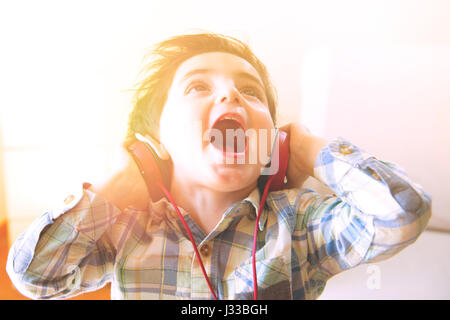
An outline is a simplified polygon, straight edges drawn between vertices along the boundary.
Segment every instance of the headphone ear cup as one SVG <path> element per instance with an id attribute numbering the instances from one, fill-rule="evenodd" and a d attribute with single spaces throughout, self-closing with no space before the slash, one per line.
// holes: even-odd
<path id="1" fill-rule="evenodd" d="M 289 160 L 289 136 L 287 132 L 279 130 L 278 135 L 278 149 L 279 153 L 278 162 L 278 169 L 277 173 L 275 173 L 269 188 L 269 191 L 275 191 L 283 189 L 286 185 L 285 178 L 286 180 L 288 162 Z M 269 175 L 261 175 L 258 180 L 258 187 L 262 193 L 266 184 L 271 176 Z M 272 161 L 265 166 L 269 168 L 272 164 Z"/>
<path id="2" fill-rule="evenodd" d="M 141 141 L 137 140 L 128 144 L 127 149 L 132 155 L 135 161 L 138 166 L 145 181 L 151 198 L 153 202 L 157 201 L 163 197 L 164 195 L 159 186 L 160 182 L 168 189 L 170 189 L 172 166 L 171 160 L 164 160 L 160 159 L 154 150 L 147 144 Z"/>
<path id="3" fill-rule="evenodd" d="M 172 169 L 172 162 L 170 158 L 168 160 L 164 160 L 160 158 L 159 157 L 153 149 L 152 147 L 147 144 L 145 144 L 145 145 L 153 155 L 153 159 L 155 162 L 158 168 L 160 175 L 159 181 L 161 181 L 164 186 L 165 186 L 167 190 L 170 190 L 171 181 Z M 158 200 L 163 197 L 163 193 L 161 192 L 159 198 L 154 200 Z M 158 190 L 160 191 L 159 187 Z"/>

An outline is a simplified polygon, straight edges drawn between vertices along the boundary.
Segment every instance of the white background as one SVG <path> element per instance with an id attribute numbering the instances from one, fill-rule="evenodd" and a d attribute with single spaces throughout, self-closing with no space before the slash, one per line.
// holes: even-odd
<path id="1" fill-rule="evenodd" d="M 124 137 L 131 96 L 127 90 L 132 88 L 143 56 L 150 45 L 169 36 L 201 29 L 231 35 L 247 41 L 268 68 L 279 93 L 279 125 L 291 121 L 302 121 L 316 134 L 329 138 L 340 135 L 382 159 L 398 163 L 433 197 L 433 217 L 429 226 L 450 230 L 448 182 L 450 178 L 450 1 L 228 1 L 167 1 L 0 1 L 0 219 L 9 218 L 11 241 L 36 217 L 55 203 L 61 201 L 80 182 L 100 174 L 110 165 L 114 147 Z"/>

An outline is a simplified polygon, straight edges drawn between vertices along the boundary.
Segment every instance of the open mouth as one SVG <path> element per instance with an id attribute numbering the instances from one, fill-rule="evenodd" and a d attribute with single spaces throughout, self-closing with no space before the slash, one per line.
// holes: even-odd
<path id="1" fill-rule="evenodd" d="M 234 115 L 228 115 L 226 114 L 216 120 L 211 129 L 210 136 L 210 142 L 212 146 L 221 151 L 225 154 L 239 155 L 243 155 L 247 150 L 248 146 L 248 142 L 245 133 L 245 128 L 242 119 Z"/>

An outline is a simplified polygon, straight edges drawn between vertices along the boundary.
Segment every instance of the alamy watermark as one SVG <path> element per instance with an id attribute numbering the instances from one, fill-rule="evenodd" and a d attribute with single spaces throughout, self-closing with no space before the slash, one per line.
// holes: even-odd
<path id="1" fill-rule="evenodd" d="M 250 128 L 244 131 L 242 128 L 236 129 L 225 129 L 225 138 L 222 130 L 214 128 L 209 128 L 203 132 L 202 121 L 196 121 L 194 127 L 197 137 L 196 141 L 207 142 L 212 144 L 226 155 L 232 155 L 237 154 L 241 156 L 224 156 L 221 163 L 230 164 L 260 164 L 264 167 L 261 170 L 261 175 L 272 175 L 278 172 L 279 164 L 279 145 L 276 140 L 280 131 L 276 128 L 262 128 L 258 129 Z M 240 152 L 235 152 L 236 149 Z"/>
<path id="2" fill-rule="evenodd" d="M 381 269 L 379 266 L 375 265 L 369 265 L 366 270 L 366 273 L 370 274 L 366 282 L 366 285 L 369 290 L 377 290 L 381 289 Z"/>

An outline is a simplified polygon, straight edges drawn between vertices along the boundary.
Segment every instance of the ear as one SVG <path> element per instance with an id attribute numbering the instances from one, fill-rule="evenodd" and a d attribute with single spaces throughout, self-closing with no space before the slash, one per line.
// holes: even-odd
<path id="1" fill-rule="evenodd" d="M 151 135 L 145 134 L 144 136 L 138 133 L 135 134 L 135 135 L 137 139 L 143 142 L 148 143 L 157 154 L 160 159 L 163 160 L 169 160 L 170 156 L 167 150 L 162 143 L 150 136 Z"/>

